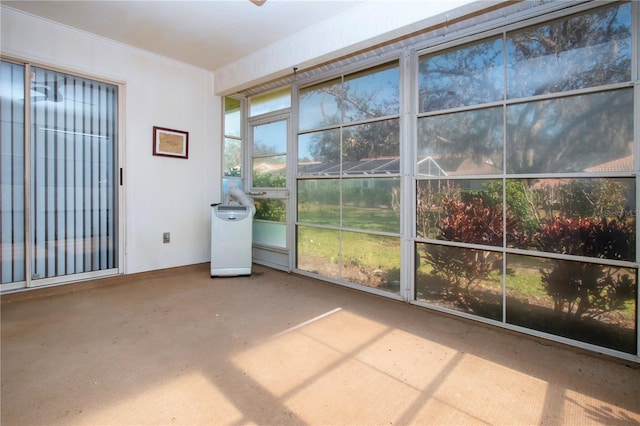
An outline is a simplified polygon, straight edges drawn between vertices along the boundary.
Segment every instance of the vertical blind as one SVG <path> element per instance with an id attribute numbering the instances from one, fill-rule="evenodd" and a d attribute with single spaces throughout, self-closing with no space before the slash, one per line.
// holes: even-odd
<path id="1" fill-rule="evenodd" d="M 25 280 L 25 241 L 24 158 L 25 113 L 24 108 L 24 66 L 1 61 L 0 66 L 0 142 L 0 235 L 1 283 L 19 282 Z"/>
<path id="2" fill-rule="evenodd" d="M 114 189 L 117 183 L 114 165 L 117 129 L 117 86 L 34 67 L 32 71 L 31 134 L 31 159 L 32 163 L 31 196 L 32 216 L 31 227 L 33 257 L 32 278 L 35 279 L 108 269 L 116 267 L 116 231 Z"/>

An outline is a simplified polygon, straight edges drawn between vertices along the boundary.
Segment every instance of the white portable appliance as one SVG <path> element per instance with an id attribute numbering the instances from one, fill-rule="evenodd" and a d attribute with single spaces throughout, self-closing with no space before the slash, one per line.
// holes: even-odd
<path id="1" fill-rule="evenodd" d="M 210 274 L 212 278 L 218 276 L 228 276 L 251 275 L 252 259 L 252 225 L 255 208 L 247 196 L 238 187 L 229 187 L 230 196 L 240 201 L 241 204 L 212 205 L 211 224 L 211 265 Z"/>

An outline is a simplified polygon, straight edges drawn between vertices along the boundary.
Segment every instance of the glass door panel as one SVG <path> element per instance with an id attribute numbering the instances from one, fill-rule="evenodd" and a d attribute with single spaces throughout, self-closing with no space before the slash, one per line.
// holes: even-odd
<path id="1" fill-rule="evenodd" d="M 25 179 L 24 170 L 25 154 L 24 149 L 25 127 L 25 84 L 24 80 L 25 70 L 24 66 L 1 61 L 0 66 L 0 204 L 0 277 L 3 290 L 15 287 L 15 283 L 25 282 Z"/>
<path id="2" fill-rule="evenodd" d="M 288 269 L 288 235 L 287 231 L 289 194 L 287 163 L 287 153 L 289 126 L 289 117 L 287 113 L 270 119 L 265 119 L 251 124 L 251 162 L 252 174 L 249 195 L 253 197 L 256 208 L 253 227 L 254 261 L 260 263 L 277 264 L 272 266 Z"/>
<path id="3" fill-rule="evenodd" d="M 269 199 L 259 198 L 253 200 L 256 207 L 256 213 L 254 219 L 254 231 L 253 240 L 254 244 L 263 245 L 283 249 L 287 249 L 286 232 L 286 200 L 278 199 Z"/>
<path id="4" fill-rule="evenodd" d="M 31 132 L 31 233 L 32 255 L 31 276 L 33 280 L 117 268 L 117 236 L 116 219 L 117 175 L 116 171 L 117 127 L 117 86 L 34 67 L 32 71 Z"/>

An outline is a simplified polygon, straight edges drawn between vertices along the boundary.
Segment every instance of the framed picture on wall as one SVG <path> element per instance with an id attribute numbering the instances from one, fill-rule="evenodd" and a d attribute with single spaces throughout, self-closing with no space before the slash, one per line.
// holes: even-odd
<path id="1" fill-rule="evenodd" d="M 153 126 L 153 155 L 188 159 L 188 132 Z"/>

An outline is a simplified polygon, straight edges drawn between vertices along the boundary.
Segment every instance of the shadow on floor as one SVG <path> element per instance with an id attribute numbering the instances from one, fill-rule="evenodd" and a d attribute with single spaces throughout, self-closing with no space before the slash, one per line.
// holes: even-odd
<path id="1" fill-rule="evenodd" d="M 2 425 L 245 424 L 277 425 L 290 424 L 640 424 L 640 370 L 637 365 L 554 344 L 324 282 L 256 266 L 252 277 L 209 278 L 208 263 L 2 296 Z"/>

